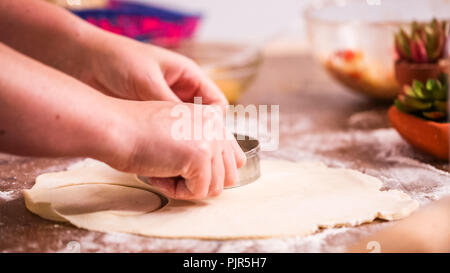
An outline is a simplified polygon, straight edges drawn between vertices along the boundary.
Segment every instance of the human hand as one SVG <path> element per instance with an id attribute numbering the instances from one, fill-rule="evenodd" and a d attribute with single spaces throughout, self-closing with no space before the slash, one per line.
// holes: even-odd
<path id="1" fill-rule="evenodd" d="M 116 97 L 134 100 L 161 100 L 177 102 L 193 102 L 194 97 L 202 97 L 203 104 L 215 104 L 225 107 L 228 103 L 224 95 L 218 88 L 193 61 L 183 56 L 165 49 L 108 33 L 102 32 L 91 46 L 90 70 L 85 73 L 83 80 L 95 88 L 108 94 Z"/>
<path id="2" fill-rule="evenodd" d="M 0 43 L 0 57 L 7 73 L 0 73 L 0 130 L 0 150 L 21 155 L 63 157 L 91 157 L 105 162 L 117 169 L 142 175 L 161 178 L 153 180 L 154 186 L 167 196 L 182 199 L 198 199 L 219 194 L 225 186 L 231 185 L 237 180 L 237 168 L 244 164 L 245 156 L 234 138 L 225 131 L 222 115 L 217 113 L 216 107 L 183 103 L 156 101 L 143 102 L 118 99 L 104 95 L 77 80 L 21 54 Z M 198 138 L 176 139 L 180 137 L 177 125 L 192 126 L 201 125 L 201 133 Z M 181 118 L 171 114 L 177 112 L 177 107 L 185 113 Z M 167 178 L 184 177 L 175 181 Z M 201 108 L 200 116 L 196 107 Z"/>
<path id="3" fill-rule="evenodd" d="M 121 98 L 135 100 L 163 100 L 181 102 L 192 102 L 194 96 L 202 97 L 204 104 L 218 104 L 224 106 L 228 103 L 223 94 L 192 60 L 158 47 L 138 42 L 100 29 L 82 20 L 67 10 L 63 9 L 42 1 L 16 0 L 2 0 L 0 4 L 0 25 L 9 27 L 0 27 L 0 41 L 20 52 L 82 81 L 106 94 Z M 17 35 L 17 33 L 27 33 L 27 35 Z M 26 12 L 33 9 L 32 13 Z"/>
<path id="4" fill-rule="evenodd" d="M 141 102 L 117 100 L 120 105 L 116 108 L 117 120 L 115 127 L 116 145 L 114 150 L 99 159 L 119 170 L 150 177 L 151 184 L 168 197 L 179 199 L 199 199 L 219 195 L 225 186 L 233 185 L 238 178 L 237 169 L 244 165 L 246 158 L 234 137 L 225 130 L 221 113 L 217 114 L 212 106 L 207 106 L 156 101 L 148 102 Z M 190 138 L 180 139 L 174 126 L 180 119 L 172 115 L 173 108 L 182 106 L 190 115 L 191 128 L 199 124 L 203 127 L 208 126 L 207 132 L 212 135 L 203 135 L 198 138 Z M 194 107 L 201 107 L 203 114 L 201 120 L 195 120 L 198 124 L 194 124 Z"/>

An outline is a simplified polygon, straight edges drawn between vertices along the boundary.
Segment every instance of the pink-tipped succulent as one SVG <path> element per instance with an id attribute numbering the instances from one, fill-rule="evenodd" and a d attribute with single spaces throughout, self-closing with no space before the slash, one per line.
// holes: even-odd
<path id="1" fill-rule="evenodd" d="M 395 46 L 399 59 L 415 63 L 432 63 L 437 61 L 444 56 L 448 34 L 448 23 L 445 21 L 440 21 L 433 19 L 429 24 L 413 22 L 411 25 L 409 32 L 402 28 L 395 34 Z"/>

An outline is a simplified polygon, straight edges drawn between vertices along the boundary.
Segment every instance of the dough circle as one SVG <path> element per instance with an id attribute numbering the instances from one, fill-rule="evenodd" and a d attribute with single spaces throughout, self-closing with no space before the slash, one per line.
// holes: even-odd
<path id="1" fill-rule="evenodd" d="M 29 193 L 25 193 L 27 207 L 33 208 L 37 214 L 42 214 L 46 206 L 49 208 L 45 210 L 45 218 L 58 221 L 66 221 L 61 215 L 74 215 L 91 213 L 96 212 L 106 212 L 118 215 L 137 215 L 151 212 L 160 208 L 163 204 L 160 196 L 152 192 L 136 188 L 115 185 L 93 184 L 82 184 L 78 185 L 72 185 L 33 192 L 33 198 L 28 197 Z M 46 205 L 51 203 L 51 207 Z"/>
<path id="2" fill-rule="evenodd" d="M 119 172 L 100 162 L 89 159 L 63 172 L 50 173 L 39 176 L 34 187 L 24 192 L 27 208 L 44 218 L 59 221 L 68 221 L 77 227 L 106 232 L 123 232 L 157 237 L 219 239 L 260 238 L 283 236 L 305 236 L 323 228 L 339 226 L 352 226 L 372 221 L 377 218 L 388 220 L 399 219 L 405 217 L 418 207 L 418 203 L 402 192 L 397 190 L 381 191 L 382 183 L 378 179 L 352 170 L 328 168 L 322 164 L 310 163 L 296 163 L 278 160 L 261 161 L 261 179 L 246 186 L 226 190 L 218 197 L 197 201 L 183 201 L 170 199 L 160 210 L 154 210 L 161 206 L 161 202 L 157 195 L 150 192 L 153 188 L 139 180 L 133 175 Z"/>

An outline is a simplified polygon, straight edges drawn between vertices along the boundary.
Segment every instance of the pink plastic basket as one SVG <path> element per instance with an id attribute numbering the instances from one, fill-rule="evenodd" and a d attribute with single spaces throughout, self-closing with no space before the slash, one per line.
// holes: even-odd
<path id="1" fill-rule="evenodd" d="M 125 2 L 115 0 L 109 2 L 104 8 L 96 9 L 74 10 L 72 12 L 89 22 L 103 29 L 138 40 L 151 42 L 162 46 L 171 47 L 177 46 L 180 42 L 193 36 L 201 18 L 201 14 L 192 14 L 139 3 Z"/>

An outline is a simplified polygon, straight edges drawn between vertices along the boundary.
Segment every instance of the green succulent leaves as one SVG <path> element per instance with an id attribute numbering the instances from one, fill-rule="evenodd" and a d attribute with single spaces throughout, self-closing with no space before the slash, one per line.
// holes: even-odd
<path id="1" fill-rule="evenodd" d="M 399 110 L 409 114 L 413 114 L 419 117 L 435 121 L 446 122 L 448 110 L 448 83 L 446 74 L 442 74 L 436 79 L 430 79 L 425 83 L 414 80 L 411 86 L 405 85 L 402 92 L 395 101 L 394 104 Z"/>
<path id="2" fill-rule="evenodd" d="M 446 20 L 441 22 L 435 19 L 433 19 L 430 23 L 426 24 L 415 22 L 411 24 L 409 32 L 402 27 L 395 35 L 395 47 L 400 60 L 404 60 L 417 63 L 428 63 L 435 62 L 444 55 L 445 47 L 445 42 L 447 38 L 449 30 Z"/>

